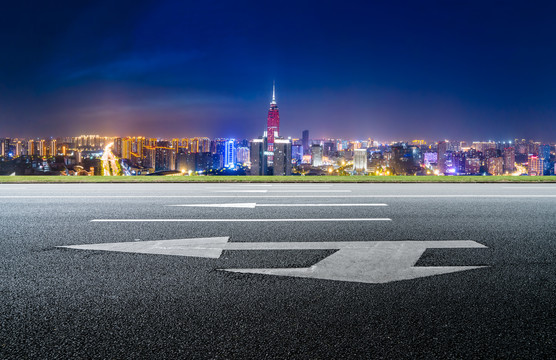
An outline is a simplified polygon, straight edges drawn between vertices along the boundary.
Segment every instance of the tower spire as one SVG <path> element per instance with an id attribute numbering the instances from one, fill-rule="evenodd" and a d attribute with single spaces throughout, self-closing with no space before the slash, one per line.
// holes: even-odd
<path id="1" fill-rule="evenodd" d="M 271 104 L 276 104 L 275 93 L 275 81 L 273 81 L 273 91 L 272 100 Z"/>

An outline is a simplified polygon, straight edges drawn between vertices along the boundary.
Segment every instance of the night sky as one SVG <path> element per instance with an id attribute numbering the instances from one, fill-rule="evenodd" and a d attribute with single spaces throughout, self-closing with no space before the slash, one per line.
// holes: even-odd
<path id="1" fill-rule="evenodd" d="M 378 140 L 419 139 L 505 140 L 521 137 L 556 142 L 556 2 L 552 1 L 274 1 L 51 1 L 6 1 L 0 10 L 0 136 L 69 136 L 83 134 L 183 137 L 197 136 L 251 138 L 260 135 L 264 129 L 274 79 L 281 120 L 281 136 L 301 137 L 301 130 L 309 129 L 312 137 L 374 138 Z"/>

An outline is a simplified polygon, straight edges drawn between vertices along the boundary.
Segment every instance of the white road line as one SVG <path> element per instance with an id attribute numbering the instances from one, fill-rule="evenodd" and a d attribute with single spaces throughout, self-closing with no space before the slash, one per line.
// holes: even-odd
<path id="1" fill-rule="evenodd" d="M 517 189 L 521 190 L 526 189 L 556 189 L 556 186 L 518 186 L 514 186 L 512 187 L 503 187 L 503 189 Z"/>
<path id="2" fill-rule="evenodd" d="M 237 190 L 212 190 L 212 192 L 223 193 L 233 192 L 234 193 L 266 193 L 269 191 L 267 190 L 239 190 L 235 189 Z"/>
<path id="3" fill-rule="evenodd" d="M 212 190 L 212 192 L 219 193 L 278 193 L 276 192 L 283 193 L 299 193 L 297 192 L 306 193 L 349 193 L 353 190 L 334 190 L 324 189 L 320 190 L 292 189 L 270 190 L 235 190 Z"/>
<path id="4" fill-rule="evenodd" d="M 298 188 L 311 187 L 331 187 L 334 185 L 330 184 L 315 184 L 311 183 L 311 184 L 288 183 L 264 184 L 250 184 L 228 183 L 224 183 L 220 185 L 226 187 L 293 187 Z M 207 186 L 204 188 L 213 188 L 208 186 Z"/>
<path id="5" fill-rule="evenodd" d="M 248 187 L 271 187 L 274 185 L 270 184 L 228 184 L 225 186 L 231 186 Z"/>
<path id="6" fill-rule="evenodd" d="M 148 199 L 185 198 L 189 199 L 202 198 L 262 198 L 260 199 L 272 198 L 356 198 L 360 199 L 365 198 L 555 198 L 556 194 L 532 194 L 528 195 L 524 194 L 504 194 L 500 195 L 484 194 L 452 194 L 448 195 L 1 195 L 0 199 L 92 199 L 96 198 L 101 199 L 111 198 L 124 199 L 139 199 L 143 198 Z"/>
<path id="7" fill-rule="evenodd" d="M 391 221 L 391 218 L 321 218 L 299 219 L 249 219 L 239 219 L 234 219 L 94 219 L 89 221 L 94 222 L 353 222 L 376 221 Z"/>
<path id="8" fill-rule="evenodd" d="M 22 190 L 27 189 L 26 187 L 0 187 L 0 190 Z"/>
<path id="9" fill-rule="evenodd" d="M 226 208 L 244 208 L 267 207 L 380 207 L 387 206 L 387 204 L 378 203 L 370 204 L 366 203 L 346 204 L 341 204 L 337 203 L 333 204 L 300 204 L 268 204 L 246 203 L 226 203 L 222 204 L 188 204 L 166 205 L 164 206 L 177 207 L 203 207 Z"/>

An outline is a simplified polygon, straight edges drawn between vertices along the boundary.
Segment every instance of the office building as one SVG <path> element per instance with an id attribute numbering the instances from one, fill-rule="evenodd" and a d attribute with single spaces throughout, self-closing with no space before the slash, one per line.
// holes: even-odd
<path id="1" fill-rule="evenodd" d="M 399 143 L 391 146 L 392 156 L 390 161 L 390 165 L 394 173 L 398 175 L 412 175 L 418 172 L 421 168 L 421 163 L 422 157 L 419 146 L 411 145 L 406 144 L 408 143 Z"/>
<path id="2" fill-rule="evenodd" d="M 55 139 L 51 139 L 50 144 L 50 156 L 56 156 L 57 154 L 57 140 Z"/>
<path id="3" fill-rule="evenodd" d="M 10 154 L 10 139 L 8 138 L 6 138 L 1 140 L 0 149 L 0 155 L 6 159 L 11 157 Z"/>
<path id="4" fill-rule="evenodd" d="M 273 174 L 280 176 L 287 175 L 291 175 L 292 169 L 292 145 L 290 140 L 286 139 L 274 139 L 274 157 Z"/>
<path id="5" fill-rule="evenodd" d="M 267 137 L 257 139 L 253 139 L 250 143 L 250 160 L 251 164 L 250 175 L 267 175 L 268 171 L 267 165 L 268 161 L 266 152 L 267 144 Z"/>
<path id="6" fill-rule="evenodd" d="M 513 173 L 515 170 L 515 149 L 512 147 L 508 147 L 503 150 L 504 166 L 504 172 L 507 173 Z"/>
<path id="7" fill-rule="evenodd" d="M 42 158 L 43 157 L 47 156 L 47 151 L 46 140 L 40 140 L 39 143 L 39 154 Z"/>
<path id="8" fill-rule="evenodd" d="M 476 157 L 476 158 L 469 157 L 465 159 L 465 173 L 470 175 L 475 174 L 480 174 L 481 162 L 480 158 Z"/>
<path id="9" fill-rule="evenodd" d="M 309 137 L 309 130 L 304 130 L 302 133 L 302 141 L 303 151 L 303 155 L 307 155 L 310 154 Z"/>
<path id="10" fill-rule="evenodd" d="M 486 160 L 487 170 L 489 174 L 497 176 L 499 175 L 503 175 L 504 171 L 504 158 L 502 157 L 491 157 Z"/>
<path id="11" fill-rule="evenodd" d="M 245 165 L 250 163 L 250 151 L 249 147 L 238 147 L 237 150 L 237 157 L 236 155 L 237 163 L 239 163 Z"/>
<path id="12" fill-rule="evenodd" d="M 311 147 L 311 153 L 312 159 L 311 157 L 312 162 L 312 166 L 317 167 L 322 166 L 323 164 L 323 149 L 321 145 L 317 144 L 313 144 Z"/>
<path id="13" fill-rule="evenodd" d="M 236 154 L 235 139 L 230 139 L 225 142 L 224 157 L 224 167 L 231 168 L 235 168 Z"/>
<path id="14" fill-rule="evenodd" d="M 437 150 L 437 167 L 440 175 L 441 174 L 445 174 L 447 171 L 447 167 L 448 147 L 449 143 L 446 141 L 441 141 L 438 143 Z"/>
<path id="15" fill-rule="evenodd" d="M 359 172 L 363 172 L 367 170 L 367 150 L 365 149 L 355 149 L 354 152 L 354 170 Z"/>
<path id="16" fill-rule="evenodd" d="M 302 162 L 303 158 L 303 154 L 304 150 L 303 145 L 296 145 L 292 144 L 292 160 L 299 164 Z"/>
<path id="17" fill-rule="evenodd" d="M 540 157 L 537 155 L 529 155 L 528 160 L 528 175 L 531 176 L 542 176 L 544 173 L 544 160 Z"/>
<path id="18" fill-rule="evenodd" d="M 121 155 L 122 159 L 131 159 L 132 145 L 132 139 L 130 138 L 125 138 L 123 139 L 122 140 L 122 150 Z"/>

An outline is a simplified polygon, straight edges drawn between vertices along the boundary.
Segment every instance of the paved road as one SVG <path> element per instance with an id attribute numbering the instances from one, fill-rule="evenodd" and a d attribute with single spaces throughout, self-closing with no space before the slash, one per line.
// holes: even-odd
<path id="1" fill-rule="evenodd" d="M 549 358 L 556 354 L 556 185 L 550 184 L 192 184 L 77 184 L 19 185 L 0 185 L 0 358 L 154 358 L 440 358 Z M 213 258 L 64 248 L 59 246 L 131 242 L 147 246 L 151 240 L 219 238 L 221 248 Z M 431 248 L 417 254 L 416 268 L 480 266 L 474 269 L 390 282 L 398 262 L 407 260 L 407 246 L 391 252 L 392 241 L 410 244 L 467 240 L 479 246 Z M 324 279 L 292 276 L 293 272 L 272 275 L 272 269 L 310 268 L 326 275 Z M 359 267 L 367 255 L 375 268 Z M 367 271 L 384 274 L 365 282 Z M 357 250 L 339 248 L 350 242 Z M 326 279 L 335 270 L 339 280 Z M 390 255 L 391 263 L 376 254 Z M 239 273 L 220 269 L 243 269 Z M 259 268 L 259 274 L 245 271 Z"/>

